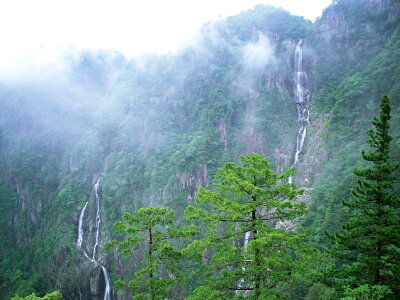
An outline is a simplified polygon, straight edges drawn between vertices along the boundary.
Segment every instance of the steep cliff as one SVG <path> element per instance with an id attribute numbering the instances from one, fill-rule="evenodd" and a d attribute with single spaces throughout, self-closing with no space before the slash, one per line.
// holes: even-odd
<path id="1" fill-rule="evenodd" d="M 340 202 L 351 196 L 349 190 L 355 180 L 351 170 L 361 162 L 360 153 L 364 147 L 366 139 L 365 133 L 370 126 L 370 121 L 379 109 L 379 99 L 386 93 L 392 98 L 392 126 L 391 133 L 394 137 L 393 150 L 393 158 L 398 159 L 400 155 L 399 141 L 400 93 L 400 74 L 398 65 L 394 62 L 400 60 L 400 29 L 399 2 L 379 0 L 349 1 L 337 1 L 325 10 L 323 15 L 314 24 L 311 43 L 316 55 L 313 112 L 318 128 L 310 137 L 310 148 L 304 157 L 319 157 L 322 164 L 315 170 L 320 172 L 319 176 L 314 180 L 311 205 L 311 213 L 304 224 L 315 231 L 317 240 L 326 240 L 325 230 L 335 231 L 346 216 Z M 311 147 L 319 144 L 324 151 L 313 155 Z"/>
<path id="2" fill-rule="evenodd" d="M 400 151 L 400 69 L 396 62 L 400 60 L 400 2 L 385 0 L 336 0 L 314 24 L 276 8 L 261 6 L 222 21 L 205 25 L 190 45 L 174 55 L 134 58 L 128 64 L 116 53 L 85 54 L 71 64 L 68 78 L 51 91 L 37 83 L 30 85 L 1 85 L 0 120 L 1 169 L 0 190 L 0 236 L 7 242 L 0 245 L 0 278 L 3 283 L 0 292 L 6 298 L 16 293 L 27 294 L 33 291 L 40 293 L 56 288 L 61 290 L 67 299 L 103 299 L 106 278 L 99 264 L 104 265 L 113 278 L 126 278 L 141 258 L 123 259 L 104 250 L 104 243 L 116 235 L 111 226 L 126 211 L 132 211 L 147 205 L 166 205 L 175 209 L 181 219 L 184 207 L 193 201 L 199 187 L 208 185 L 217 168 L 227 161 L 238 161 L 239 155 L 257 152 L 267 157 L 278 172 L 294 165 L 298 171 L 292 180 L 306 189 L 305 198 L 309 203 L 311 214 L 299 223 L 312 231 L 317 242 L 324 241 L 323 230 L 336 228 L 344 216 L 338 204 L 347 197 L 353 178 L 350 171 L 357 163 L 371 116 L 376 113 L 380 96 L 388 93 L 393 99 L 393 132 L 395 139 L 393 152 L 398 158 Z M 93 187 L 101 175 L 99 207 Z M 99 234 L 96 262 L 90 260 Z M 80 223 L 82 230 L 82 244 L 78 246 Z M 114 292 L 113 296 L 122 299 L 127 296 Z"/>

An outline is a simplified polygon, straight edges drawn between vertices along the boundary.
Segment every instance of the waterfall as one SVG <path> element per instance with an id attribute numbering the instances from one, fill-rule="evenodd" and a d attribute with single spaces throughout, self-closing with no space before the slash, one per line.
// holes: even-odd
<path id="1" fill-rule="evenodd" d="M 295 88 L 295 101 L 297 108 L 298 114 L 297 121 L 299 125 L 299 128 L 296 139 L 296 149 L 293 164 L 295 167 L 298 162 L 299 158 L 299 154 L 301 153 L 307 133 L 307 125 L 310 124 L 310 111 L 309 107 L 310 103 L 310 97 L 311 95 L 308 89 L 308 80 L 307 75 L 303 68 L 303 40 L 300 40 L 297 44 L 295 50 L 294 78 Z M 291 175 L 288 179 L 288 182 L 291 184 L 293 180 Z"/>
<path id="2" fill-rule="evenodd" d="M 100 223 L 100 203 L 99 190 L 100 176 L 93 187 L 94 192 L 96 209 L 96 227 L 95 244 L 94 244 L 92 257 L 91 259 L 83 248 L 82 250 L 83 231 L 83 220 L 85 212 L 88 203 L 87 201 L 85 205 L 81 212 L 79 219 L 77 247 L 83 251 L 84 255 L 92 262 L 101 266 L 104 277 L 105 285 L 104 300 L 111 300 L 111 296 L 110 277 L 108 272 L 106 268 L 97 261 L 96 260 L 96 250 L 98 246 L 99 239 Z"/>
<path id="3" fill-rule="evenodd" d="M 80 214 L 79 220 L 78 231 L 77 247 L 80 249 L 82 245 L 83 237 L 83 219 L 84 215 L 88 202 L 86 202 L 86 203 Z"/>
<path id="4" fill-rule="evenodd" d="M 110 287 L 110 280 L 108 272 L 104 266 L 101 266 L 105 280 L 105 287 L 104 300 L 111 300 Z"/>
<path id="5" fill-rule="evenodd" d="M 88 256 L 88 255 L 84 249 L 82 249 L 83 235 L 83 220 L 85 213 L 86 208 L 88 204 L 88 202 L 86 202 L 86 203 L 82 210 L 80 214 L 79 220 L 78 231 L 77 245 L 78 249 L 81 249 L 86 257 L 93 262 L 94 262 L 94 260 Z"/>
<path id="6" fill-rule="evenodd" d="M 247 231 L 245 235 L 244 244 L 243 246 L 246 247 L 249 242 L 250 237 L 251 233 L 251 231 Z"/>
<path id="7" fill-rule="evenodd" d="M 245 234 L 244 243 L 243 242 L 243 247 L 246 247 L 248 244 L 250 239 L 251 233 L 251 231 L 247 231 Z M 238 288 L 241 288 L 243 284 L 244 280 L 243 278 L 239 280 L 238 284 Z M 235 294 L 238 294 L 242 291 L 240 290 L 235 290 Z M 247 269 L 243 266 L 242 265 L 242 270 L 244 271 Z"/>
<path id="8" fill-rule="evenodd" d="M 298 132 L 297 136 L 296 147 L 296 151 L 295 155 L 294 164 L 295 166 L 297 164 L 299 155 L 302 149 L 306 135 L 306 131 L 307 127 L 303 126 L 301 126 Z"/>
<path id="9" fill-rule="evenodd" d="M 96 227 L 95 244 L 93 248 L 93 252 L 92 259 L 95 260 L 96 253 L 96 249 L 98 245 L 99 234 L 100 224 L 100 207 L 98 191 L 99 186 L 99 182 L 101 177 L 100 176 L 94 186 L 94 191 L 96 203 Z"/>

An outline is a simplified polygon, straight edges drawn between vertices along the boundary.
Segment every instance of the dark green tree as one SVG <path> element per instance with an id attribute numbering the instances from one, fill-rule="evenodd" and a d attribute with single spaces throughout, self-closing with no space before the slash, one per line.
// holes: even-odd
<path id="1" fill-rule="evenodd" d="M 170 241 L 192 236 L 198 231 L 196 226 L 193 225 L 176 229 L 174 223 L 175 215 L 174 211 L 163 207 L 154 207 L 150 206 L 138 210 L 135 215 L 125 212 L 123 216 L 124 220 L 115 223 L 115 227 L 118 232 L 128 234 L 126 238 L 121 241 L 114 240 L 107 243 L 107 247 L 118 246 L 126 256 L 134 254 L 145 253 L 145 257 L 142 268 L 134 272 L 134 278 L 128 282 L 120 280 L 116 283 L 117 287 L 121 288 L 127 285 L 134 293 L 133 299 L 164 299 L 168 297 L 171 289 L 174 285 L 182 279 L 181 273 L 178 267 L 177 261 L 181 258 L 181 252 L 175 249 Z"/>
<path id="2" fill-rule="evenodd" d="M 312 264 L 310 260 L 310 252 L 317 256 L 317 251 L 304 243 L 303 236 L 294 230 L 288 230 L 287 225 L 293 225 L 293 220 L 305 212 L 305 203 L 296 201 L 296 197 L 302 194 L 294 185 L 288 183 L 288 179 L 293 173 L 293 168 L 279 175 L 272 170 L 269 161 L 259 155 L 241 156 L 242 167 L 232 163 L 227 163 L 217 171 L 212 191 L 201 187 L 196 198 L 197 206 L 190 206 L 185 210 L 189 219 L 198 219 L 207 227 L 204 238 L 193 243 L 188 249 L 201 254 L 206 267 L 204 271 L 205 278 L 203 286 L 197 289 L 189 299 L 231 299 L 235 298 L 258 299 L 271 299 L 282 293 L 284 285 L 301 273 L 306 274 Z"/>
<path id="3" fill-rule="evenodd" d="M 352 192 L 353 198 L 342 203 L 350 209 L 348 220 L 343 224 L 341 232 L 332 236 L 336 243 L 333 249 L 333 253 L 339 260 L 341 264 L 335 275 L 338 279 L 338 284 L 344 287 L 356 288 L 362 286 L 364 291 L 366 287 L 371 287 L 371 292 L 378 286 L 389 288 L 398 298 L 400 290 L 400 198 L 393 191 L 393 184 L 396 179 L 395 170 L 400 166 L 399 162 L 390 162 L 390 143 L 392 139 L 389 133 L 390 107 L 390 100 L 388 96 L 383 96 L 381 100 L 381 109 L 379 117 L 374 117 L 372 123 L 374 127 L 366 132 L 368 137 L 367 143 L 371 149 L 367 152 L 362 151 L 362 157 L 369 164 L 364 168 L 354 168 L 354 173 L 360 178 L 356 187 Z"/>

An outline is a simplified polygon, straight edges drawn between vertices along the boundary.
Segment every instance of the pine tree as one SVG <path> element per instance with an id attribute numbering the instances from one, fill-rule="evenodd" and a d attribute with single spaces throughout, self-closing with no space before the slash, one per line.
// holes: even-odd
<path id="1" fill-rule="evenodd" d="M 192 246 L 196 253 L 201 253 L 203 262 L 209 268 L 205 270 L 205 285 L 197 289 L 189 299 L 231 299 L 235 298 L 258 299 L 268 299 L 282 293 L 282 286 L 296 276 L 298 270 L 306 274 L 307 267 L 312 265 L 309 253 L 317 254 L 315 250 L 304 243 L 302 235 L 292 230 L 288 230 L 282 226 L 282 222 L 292 220 L 305 212 L 305 203 L 296 201 L 296 197 L 302 193 L 292 184 L 287 183 L 287 178 L 293 174 L 294 169 L 290 169 L 279 176 L 270 167 L 270 163 L 264 158 L 258 155 L 241 156 L 242 167 L 232 163 L 227 163 L 217 171 L 212 190 L 201 188 L 196 198 L 197 206 L 189 206 L 186 210 L 187 218 L 200 220 L 207 228 L 203 239 L 195 242 Z"/>
<path id="2" fill-rule="evenodd" d="M 163 207 L 154 207 L 150 206 L 138 210 L 135 215 L 125 212 L 123 216 L 124 220 L 115 223 L 116 230 L 120 233 L 129 234 L 126 238 L 121 241 L 114 240 L 107 243 L 107 248 L 118 246 L 126 256 L 145 252 L 145 258 L 142 268 L 134 273 L 134 278 L 127 283 L 121 280 L 117 281 L 117 287 L 121 288 L 127 285 L 134 293 L 133 299 L 151 299 L 151 300 L 168 298 L 171 288 L 181 279 L 181 275 L 177 265 L 178 260 L 181 258 L 181 252 L 175 249 L 170 240 L 193 236 L 197 231 L 197 227 L 193 225 L 176 229 L 174 223 L 175 215 L 174 211 Z"/>
<path id="3" fill-rule="evenodd" d="M 369 286 L 381 286 L 389 288 L 395 295 L 399 296 L 400 282 L 400 201 L 399 196 L 393 193 L 393 184 L 396 179 L 394 171 L 400 166 L 399 162 L 390 163 L 390 143 L 392 139 L 389 133 L 390 107 L 390 97 L 384 96 L 381 100 L 381 109 L 379 117 L 374 117 L 372 123 L 374 127 L 366 132 L 368 137 L 367 143 L 371 149 L 367 152 L 362 151 L 362 158 L 368 163 L 368 167 L 355 169 L 354 173 L 360 178 L 356 187 L 352 192 L 353 199 L 342 203 L 350 209 L 350 215 L 348 220 L 343 224 L 341 232 L 333 236 L 336 242 L 333 252 L 341 261 L 341 266 L 335 275 L 339 280 L 339 285 L 353 288 Z"/>

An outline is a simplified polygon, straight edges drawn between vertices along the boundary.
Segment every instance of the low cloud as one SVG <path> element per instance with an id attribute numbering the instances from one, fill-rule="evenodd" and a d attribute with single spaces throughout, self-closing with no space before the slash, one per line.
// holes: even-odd
<path id="1" fill-rule="evenodd" d="M 221 36 L 219 31 L 216 27 L 218 23 L 216 22 L 210 22 L 203 26 L 193 37 L 189 42 L 182 46 L 181 50 L 186 51 L 189 49 L 195 53 L 199 55 L 206 56 L 212 55 L 214 47 L 222 47 L 227 45 L 227 43 Z"/>
<path id="2" fill-rule="evenodd" d="M 244 46 L 242 52 L 242 65 L 245 71 L 263 71 L 270 66 L 271 68 L 275 65 L 277 61 L 274 49 L 271 43 L 267 37 L 263 33 L 259 32 L 257 41 L 253 43 L 249 43 Z"/>

